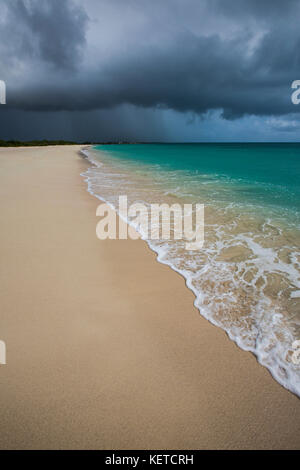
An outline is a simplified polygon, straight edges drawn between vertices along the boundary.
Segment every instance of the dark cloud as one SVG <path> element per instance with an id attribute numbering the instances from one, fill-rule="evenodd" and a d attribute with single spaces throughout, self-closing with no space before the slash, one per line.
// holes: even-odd
<path id="1" fill-rule="evenodd" d="M 283 114 L 295 111 L 295 107 L 291 102 L 291 84 L 295 77 L 300 76 L 299 57 L 299 39 L 292 36 L 287 44 L 274 37 L 273 33 L 269 33 L 263 38 L 259 48 L 250 57 L 245 55 L 245 47 L 241 37 L 226 41 L 222 40 L 217 36 L 209 37 L 198 37 L 189 33 L 185 33 L 178 36 L 168 48 L 155 48 L 146 46 L 137 51 L 133 51 L 116 62 L 91 70 L 86 77 L 81 74 L 67 80 L 42 84 L 33 82 L 26 90 L 16 90 L 10 102 L 25 109 L 58 110 L 84 110 L 110 107 L 126 103 L 144 107 L 159 106 L 181 111 L 191 111 L 203 113 L 210 109 L 223 109 L 225 118 L 238 117 L 247 114 L 265 115 L 272 114 Z"/>
<path id="2" fill-rule="evenodd" d="M 291 101 L 291 82 L 300 78 L 300 2 L 296 0 L 225 0 L 187 0 L 183 2 L 179 0 L 150 1 L 142 0 L 82 0 L 10 0 L 3 18 L 0 39 L 7 35 L 6 47 L 0 45 L 0 60 L 2 77 L 7 81 L 7 103 L 14 109 L 44 112 L 87 112 L 100 109 L 105 110 L 128 105 L 135 109 L 153 108 L 195 113 L 200 115 L 212 110 L 221 110 L 224 119 L 236 119 L 246 115 L 265 116 L 281 116 L 300 111 Z"/>
<path id="3" fill-rule="evenodd" d="M 51 64 L 57 68 L 67 69 L 76 67 L 80 61 L 82 49 L 85 45 L 85 34 L 88 18 L 84 9 L 69 0 L 9 0 L 7 3 L 7 8 L 5 20 L 1 35 L 7 45 L 6 50 L 13 58 L 21 61 L 25 61 L 29 58 L 38 59 L 47 63 Z"/>

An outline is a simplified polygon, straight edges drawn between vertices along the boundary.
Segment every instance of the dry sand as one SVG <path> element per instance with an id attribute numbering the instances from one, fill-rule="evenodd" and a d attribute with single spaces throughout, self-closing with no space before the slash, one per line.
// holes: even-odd
<path id="1" fill-rule="evenodd" d="M 186 287 L 183 279 L 168 267 L 158 263 L 154 254 L 142 240 L 98 241 L 95 233 L 97 200 L 87 193 L 80 173 L 88 164 L 77 154 L 79 147 L 4 149 L 0 150 L 0 191 L 1 217 L 0 250 L 1 267 L 0 276 L 0 338 L 7 344 L 7 364 L 0 367 L 0 448 L 36 449 L 42 448 L 153 449 L 300 448 L 300 412 L 299 399 L 279 385 L 251 354 L 240 350 L 223 332 L 201 317 L 193 305 L 193 295 Z"/>

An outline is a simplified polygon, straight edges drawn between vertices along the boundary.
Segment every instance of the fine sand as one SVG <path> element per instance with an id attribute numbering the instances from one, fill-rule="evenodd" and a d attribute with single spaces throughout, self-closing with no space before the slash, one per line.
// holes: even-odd
<path id="1" fill-rule="evenodd" d="M 158 263 L 155 255 L 142 240 L 98 240 L 95 233 L 97 200 L 90 195 L 80 174 L 88 165 L 78 154 L 79 146 L 0 149 L 0 190 L 1 220 L 0 243 L 0 339 L 7 343 L 7 364 L 0 366 L 0 449 L 11 448 L 177 449 L 300 448 L 300 404 L 298 398 L 275 382 L 267 370 L 258 364 L 254 356 L 239 349 L 223 332 L 201 317 L 193 305 L 194 295 L 187 289 L 183 278 L 166 266 Z"/>

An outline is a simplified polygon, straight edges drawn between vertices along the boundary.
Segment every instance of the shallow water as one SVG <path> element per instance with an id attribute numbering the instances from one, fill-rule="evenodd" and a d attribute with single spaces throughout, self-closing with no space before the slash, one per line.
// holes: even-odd
<path id="1" fill-rule="evenodd" d="M 159 261 L 168 264 L 186 278 L 188 287 L 192 289 L 196 296 L 195 304 L 202 315 L 226 331 L 233 340 L 242 348 L 253 352 L 259 360 L 281 384 L 300 396 L 300 365 L 292 362 L 293 344 L 300 336 L 300 144 L 151 144 L 147 145 L 115 145 L 99 146 L 88 151 L 88 157 L 93 164 L 85 174 L 90 192 L 118 209 L 118 199 L 120 195 L 127 195 L 129 204 L 137 201 L 147 203 L 203 203 L 205 207 L 205 240 L 203 248 L 197 251 L 185 250 L 185 240 L 149 240 L 146 233 L 141 233 L 152 249 L 157 252 Z"/>

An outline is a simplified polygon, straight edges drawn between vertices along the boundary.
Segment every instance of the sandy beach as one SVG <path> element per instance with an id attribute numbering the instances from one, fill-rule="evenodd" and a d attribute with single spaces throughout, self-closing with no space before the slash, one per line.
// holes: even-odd
<path id="1" fill-rule="evenodd" d="M 259 365 L 253 355 L 239 349 L 224 332 L 201 317 L 193 305 L 194 295 L 187 289 L 183 278 L 168 267 L 157 262 L 156 257 L 143 240 L 98 240 L 96 236 L 96 211 L 99 201 L 87 192 L 84 180 L 80 175 L 89 165 L 79 155 L 80 146 L 0 149 L 0 193 L 1 217 L 0 248 L 1 267 L 0 276 L 0 340 L 5 341 L 7 349 L 7 365 L 0 365 L 0 449 L 296 449 L 300 447 L 300 400 L 277 383 L 266 369 Z"/>

